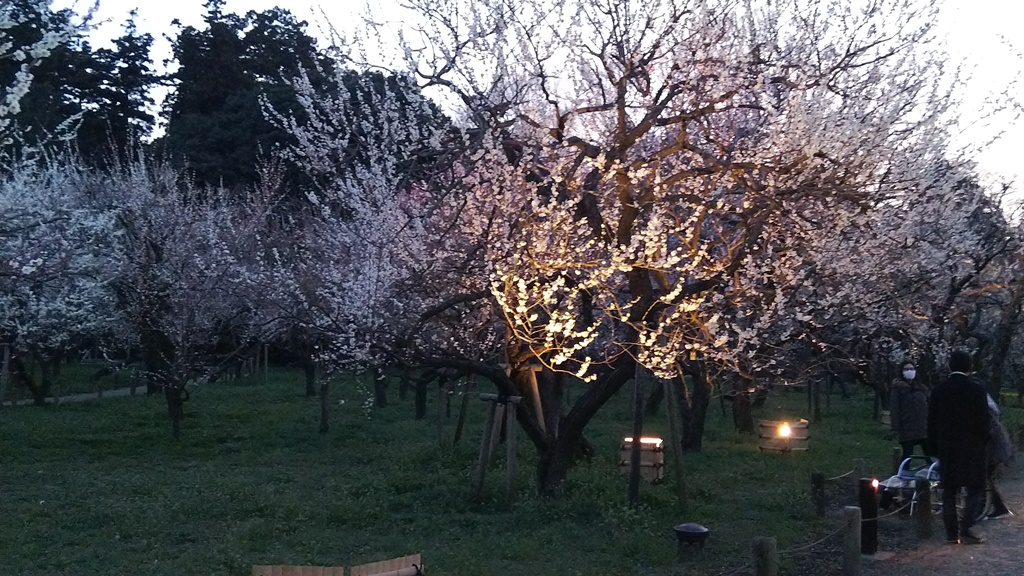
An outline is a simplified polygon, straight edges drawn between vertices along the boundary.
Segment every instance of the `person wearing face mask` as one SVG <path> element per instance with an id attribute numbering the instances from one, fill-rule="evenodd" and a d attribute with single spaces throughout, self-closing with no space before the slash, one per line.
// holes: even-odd
<path id="1" fill-rule="evenodd" d="M 902 378 L 897 378 L 891 386 L 890 399 L 890 418 L 892 431 L 903 449 L 903 459 L 913 456 L 915 446 L 920 446 L 924 455 L 930 456 L 930 450 L 928 446 L 928 406 L 929 392 L 916 377 L 916 370 L 914 364 L 908 361 L 902 366 Z"/>

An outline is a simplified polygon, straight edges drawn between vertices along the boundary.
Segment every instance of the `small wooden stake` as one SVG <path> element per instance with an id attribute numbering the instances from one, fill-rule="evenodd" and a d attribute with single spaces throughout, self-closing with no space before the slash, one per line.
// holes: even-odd
<path id="1" fill-rule="evenodd" d="M 859 576 L 860 572 L 861 554 L 861 508 L 854 506 L 846 506 L 843 511 L 843 553 L 842 576 Z"/>
<path id="2" fill-rule="evenodd" d="M 778 576 L 779 572 L 779 561 L 776 538 L 768 537 L 758 537 L 753 539 L 754 573 L 755 576 Z"/>

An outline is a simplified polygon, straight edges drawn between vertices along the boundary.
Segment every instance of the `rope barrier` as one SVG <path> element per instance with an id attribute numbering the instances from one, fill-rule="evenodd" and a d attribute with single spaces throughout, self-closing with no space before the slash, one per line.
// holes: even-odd
<path id="1" fill-rule="evenodd" d="M 791 555 L 811 549 L 842 533 L 845 527 L 840 527 L 840 528 L 818 540 L 809 544 L 799 546 L 782 551 L 778 553 L 780 557 L 787 555 Z"/>
<path id="2" fill-rule="evenodd" d="M 855 470 L 851 470 L 846 473 L 838 476 L 826 479 L 826 482 L 832 482 L 849 476 L 853 474 Z"/>
<path id="3" fill-rule="evenodd" d="M 911 506 L 912 502 L 908 502 L 900 507 L 884 515 L 871 519 L 866 519 L 869 520 L 877 520 L 895 515 L 901 512 L 905 509 Z M 866 520 L 862 518 L 862 523 Z"/>

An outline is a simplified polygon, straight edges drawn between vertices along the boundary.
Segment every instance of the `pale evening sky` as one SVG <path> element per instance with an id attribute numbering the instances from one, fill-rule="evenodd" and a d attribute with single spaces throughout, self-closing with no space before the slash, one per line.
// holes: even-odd
<path id="1" fill-rule="evenodd" d="M 978 119 L 987 108 L 986 97 L 994 93 L 1014 91 L 1019 104 L 1024 105 L 1024 85 L 1010 86 L 1011 80 L 1024 74 L 1024 3 L 1019 0 L 946 0 L 938 26 L 940 33 L 946 37 L 952 58 L 961 59 L 973 78 L 963 89 L 964 117 Z M 170 55 L 169 43 L 163 36 L 171 31 L 170 22 L 176 18 L 184 25 L 201 26 L 204 0 L 176 0 L 171 2 L 148 0 L 100 0 L 98 20 L 109 21 L 93 33 L 93 43 L 98 45 L 119 34 L 131 8 L 138 9 L 137 26 L 157 38 L 153 59 L 158 62 Z M 984 142 L 1000 134 L 999 140 L 985 147 L 977 159 L 982 171 L 1001 181 L 1013 179 L 1018 197 L 1024 197 L 1024 121 L 1019 113 L 1006 111 L 987 122 L 966 126 L 960 136 L 965 141 Z M 227 0 L 225 11 L 238 13 L 280 6 L 287 8 L 300 19 L 310 22 L 309 34 L 322 38 L 317 23 L 324 21 L 324 13 L 330 22 L 342 29 L 359 21 L 355 16 L 363 4 L 363 0 L 327 0 L 322 2 L 269 0 Z M 55 0 L 56 8 L 72 5 L 82 8 L 92 4 L 92 0 Z M 378 8 L 396 4 L 396 0 L 376 0 L 373 5 Z"/>

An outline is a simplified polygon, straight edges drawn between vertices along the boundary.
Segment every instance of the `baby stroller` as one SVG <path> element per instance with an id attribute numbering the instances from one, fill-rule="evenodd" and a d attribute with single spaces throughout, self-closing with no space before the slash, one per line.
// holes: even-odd
<path id="1" fill-rule="evenodd" d="M 917 479 L 927 479 L 929 488 L 932 513 L 941 513 L 942 501 L 942 491 L 939 472 L 940 463 L 925 456 L 914 455 L 902 461 L 895 475 L 884 481 L 879 483 L 879 507 L 885 509 L 896 509 L 906 506 L 908 513 L 913 514 L 919 504 L 921 498 L 916 486 Z M 975 522 L 980 521 L 991 513 L 994 507 L 991 491 L 991 486 L 987 486 L 982 499 L 982 504 Z M 957 507 L 961 511 L 964 505 L 962 495 L 958 500 Z"/>

